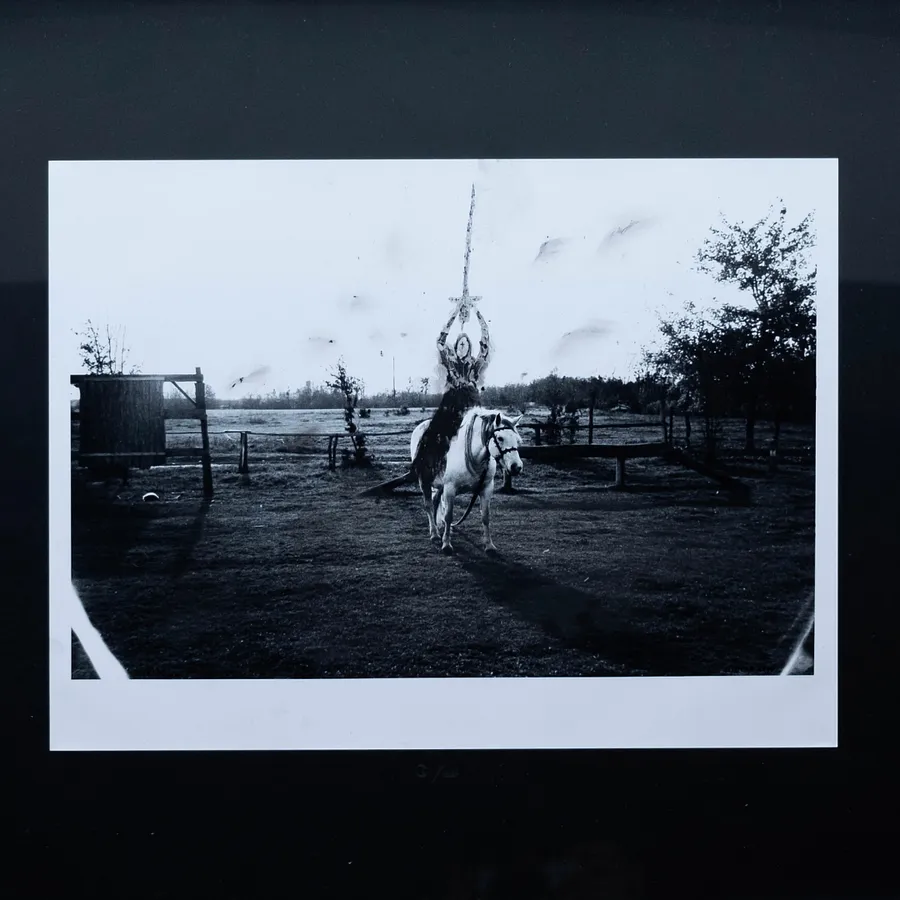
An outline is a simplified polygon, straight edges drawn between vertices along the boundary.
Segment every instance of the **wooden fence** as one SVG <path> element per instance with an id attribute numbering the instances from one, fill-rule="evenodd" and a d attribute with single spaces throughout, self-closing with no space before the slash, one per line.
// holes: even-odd
<path id="1" fill-rule="evenodd" d="M 534 444 L 526 444 L 521 447 L 522 455 L 527 458 L 586 456 L 616 456 L 608 451 L 611 446 L 621 446 L 626 448 L 649 447 L 658 447 L 669 442 L 669 432 L 663 424 L 663 441 L 650 443 L 628 443 L 620 445 L 594 444 L 594 431 L 599 430 L 618 430 L 660 429 L 659 422 L 614 422 L 596 426 L 579 425 L 572 429 L 576 432 L 588 432 L 588 444 L 568 442 L 562 437 L 558 442 L 548 443 L 548 426 L 541 422 L 524 422 L 519 424 L 519 430 L 530 430 L 534 436 Z M 351 436 L 345 431 L 335 433 L 321 432 L 281 432 L 225 429 L 216 431 L 208 430 L 208 435 L 224 435 L 237 437 L 238 471 L 242 474 L 248 473 L 250 468 L 250 438 L 277 439 L 304 439 L 323 440 L 327 442 L 326 452 L 329 468 L 336 469 L 338 452 L 341 444 L 352 445 Z M 371 428 L 362 431 L 370 441 L 393 436 L 410 439 L 413 428 L 402 430 L 380 430 Z M 169 447 L 166 454 L 170 457 L 195 457 L 204 452 L 199 448 L 187 448 Z M 196 433 L 182 431 L 174 434 L 186 436 Z"/>
<path id="2" fill-rule="evenodd" d="M 716 481 L 729 490 L 742 491 L 743 485 L 713 467 L 694 458 L 683 441 L 676 439 L 674 414 L 668 410 L 658 418 L 630 421 L 594 422 L 590 416 L 588 423 L 571 426 L 563 425 L 556 441 L 548 444 L 548 423 L 541 421 L 520 422 L 519 428 L 523 435 L 533 434 L 532 442 L 523 442 L 519 452 L 524 459 L 546 462 L 562 462 L 578 458 L 608 458 L 616 461 L 615 487 L 623 488 L 627 482 L 626 464 L 629 460 L 641 458 L 665 458 L 676 464 L 686 466 Z M 348 450 L 352 444 L 348 432 L 277 432 L 242 430 L 209 431 L 209 435 L 224 435 L 236 437 L 237 469 L 241 475 L 248 475 L 251 468 L 252 438 L 265 440 L 310 440 L 314 443 L 285 452 L 317 454 L 322 452 L 321 442 L 325 442 L 328 468 L 335 470 L 338 465 L 338 453 L 342 445 Z M 635 432 L 640 430 L 658 431 L 653 440 L 641 441 L 595 443 L 596 431 L 606 432 L 610 437 L 621 431 Z M 383 438 L 410 438 L 414 425 L 401 429 L 382 430 L 368 426 L 363 430 L 371 445 Z M 390 491 L 412 480 L 407 471 L 366 492 Z M 166 454 L 170 457 L 196 457 L 204 454 L 204 449 L 169 447 Z M 404 440 L 402 456 L 391 461 L 408 466 L 408 444 Z M 512 478 L 506 473 L 502 491 L 514 492 Z M 577 437 L 586 433 L 588 442 L 578 442 Z M 687 428 L 678 438 L 690 436 Z M 189 435 L 193 432 L 173 432 L 179 435 Z"/>
<path id="3" fill-rule="evenodd" d="M 521 422 L 519 429 L 532 431 L 534 443 L 521 445 L 520 453 L 523 458 L 544 461 L 564 461 L 568 459 L 590 457 L 616 459 L 615 487 L 622 488 L 626 483 L 626 460 L 661 456 L 671 445 L 671 427 L 664 417 L 661 421 L 611 422 L 596 425 L 592 419 L 585 425 L 569 426 L 565 429 L 571 436 L 579 432 L 587 432 L 588 443 L 565 442 L 563 436 L 558 437 L 560 442 L 547 443 L 549 429 L 556 430 L 545 422 Z M 347 432 L 333 433 L 309 432 L 259 432 L 248 430 L 226 430 L 209 433 L 237 436 L 237 471 L 243 475 L 249 475 L 250 468 L 251 437 L 267 439 L 303 439 L 326 440 L 328 468 L 334 471 L 337 467 L 338 453 L 341 443 L 351 444 L 351 437 Z M 662 441 L 598 444 L 593 442 L 597 429 L 602 430 L 617 430 L 662 429 Z M 390 491 L 413 480 L 407 470 L 402 474 L 368 490 L 367 494 Z M 412 428 L 400 430 L 382 430 L 369 428 L 365 433 L 369 440 L 392 437 L 411 438 Z M 172 457 L 199 455 L 196 448 L 171 448 L 167 454 Z M 506 472 L 502 492 L 514 492 L 511 476 Z"/>

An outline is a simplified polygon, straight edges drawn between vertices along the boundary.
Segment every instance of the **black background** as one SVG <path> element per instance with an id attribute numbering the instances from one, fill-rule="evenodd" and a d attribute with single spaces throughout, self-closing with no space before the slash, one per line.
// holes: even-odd
<path id="1" fill-rule="evenodd" d="M 645 896 L 802 897 L 895 895 L 890 835 L 896 828 L 897 638 L 898 452 L 896 361 L 900 340 L 900 116 L 900 23 L 895 4 L 862 2 L 636 2 L 631 3 L 382 5 L 263 3 L 6 3 L 0 7 L 0 291 L 6 350 L 3 509 L 5 688 L 10 701 L 5 821 L 11 825 L 16 897 L 70 889 L 123 896 L 258 896 L 280 888 L 322 898 L 388 890 L 393 896 L 439 897 L 460 865 L 483 863 L 506 869 L 595 840 L 616 847 L 642 875 Z M 49 754 L 47 748 L 47 163 L 48 159 L 398 157 L 674 157 L 837 156 L 840 160 L 840 748 L 815 751 L 239 754 Z M 542 896 L 528 879 L 505 896 Z"/>

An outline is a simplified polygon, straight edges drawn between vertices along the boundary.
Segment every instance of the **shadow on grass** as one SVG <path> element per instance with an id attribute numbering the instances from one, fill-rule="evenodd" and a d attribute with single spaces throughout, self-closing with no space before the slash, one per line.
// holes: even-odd
<path id="1" fill-rule="evenodd" d="M 502 554 L 487 557 L 478 544 L 460 534 L 456 559 L 461 567 L 478 581 L 489 600 L 503 607 L 521 619 L 538 626 L 547 634 L 573 649 L 598 657 L 598 674 L 637 674 L 659 676 L 677 676 L 723 674 L 721 662 L 723 654 L 736 638 L 725 626 L 712 621 L 690 622 L 686 611 L 685 623 L 690 639 L 671 626 L 671 612 L 666 617 L 666 624 L 656 630 L 643 619 L 641 627 L 628 616 L 629 604 L 627 599 L 589 593 L 560 583 L 525 565 L 504 558 Z"/>
<path id="2" fill-rule="evenodd" d="M 203 534 L 205 524 L 212 500 L 202 500 L 199 509 L 188 527 L 179 537 L 179 550 L 169 569 L 169 573 L 176 579 L 188 570 L 195 549 Z"/>
<path id="3" fill-rule="evenodd" d="M 745 505 L 725 492 L 698 493 L 689 496 L 673 491 L 660 491 L 647 487 L 609 491 L 575 489 L 557 492 L 537 492 L 533 495 L 525 495 L 521 501 L 524 508 L 545 511 L 565 511 L 622 512 L 655 508 L 695 508 L 712 510 L 718 508 Z"/>
<path id="4" fill-rule="evenodd" d="M 128 570 L 124 560 L 129 551 L 141 541 L 141 537 L 150 524 L 163 513 L 162 506 L 152 503 L 119 503 L 114 498 L 97 494 L 89 495 L 85 492 L 73 489 L 72 506 L 72 575 L 76 578 L 94 578 L 120 574 Z"/>
<path id="5" fill-rule="evenodd" d="M 164 502 L 120 501 L 109 485 L 93 486 L 80 479 L 73 479 L 72 510 L 72 576 L 76 579 L 99 579 L 134 574 L 134 565 L 126 559 L 136 547 L 148 545 L 146 532 L 153 522 L 160 518 L 174 519 L 173 506 Z M 176 556 L 165 571 L 176 578 L 188 569 L 194 550 L 201 537 L 211 501 L 203 500 L 198 503 L 198 510 L 186 527 L 167 529 L 165 540 L 172 542 Z M 178 507 L 183 511 L 186 504 Z"/>

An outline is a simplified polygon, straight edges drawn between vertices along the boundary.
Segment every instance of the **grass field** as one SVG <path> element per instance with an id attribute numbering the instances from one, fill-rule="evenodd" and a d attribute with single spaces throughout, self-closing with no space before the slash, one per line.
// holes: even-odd
<path id="1" fill-rule="evenodd" d="M 629 490 L 608 491 L 615 465 L 609 460 L 586 460 L 559 466 L 527 462 L 515 496 L 495 495 L 492 529 L 499 556 L 484 555 L 477 509 L 461 527 L 454 557 L 442 557 L 429 541 L 421 498 L 410 488 L 380 500 L 359 497 L 359 491 L 394 474 L 408 449 L 408 434 L 423 415 L 388 416 L 375 409 L 366 427 L 380 464 L 371 470 L 328 472 L 323 438 L 251 437 L 250 477 L 237 475 L 237 437 L 213 433 L 215 500 L 203 503 L 198 461 L 133 472 L 130 484 L 94 481 L 73 466 L 73 577 L 88 614 L 133 678 L 279 678 L 336 677 L 775 674 L 788 656 L 787 636 L 814 583 L 814 468 L 808 459 L 791 458 L 792 450 L 812 445 L 812 431 L 790 430 L 783 435 L 788 456 L 776 474 L 768 474 L 762 460 L 730 455 L 729 471 L 752 486 L 752 502 L 738 507 L 713 481 L 656 459 L 629 462 Z M 339 415 L 254 411 L 211 415 L 211 428 L 279 432 L 340 430 Z M 171 422 L 170 446 L 198 443 L 195 422 Z M 615 431 L 615 442 L 659 439 L 657 431 Z M 92 677 L 92 669 L 75 644 L 72 677 Z M 160 502 L 140 502 L 144 491 L 158 492 Z"/>

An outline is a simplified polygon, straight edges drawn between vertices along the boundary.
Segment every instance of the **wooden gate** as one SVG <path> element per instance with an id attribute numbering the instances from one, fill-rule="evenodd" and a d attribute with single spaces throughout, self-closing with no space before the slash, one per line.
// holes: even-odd
<path id="1" fill-rule="evenodd" d="M 146 468 L 166 463 L 166 435 L 163 387 L 167 381 L 190 401 L 200 422 L 202 446 L 198 451 L 202 461 L 203 493 L 208 500 L 213 494 L 211 462 L 204 378 L 198 367 L 193 374 L 161 375 L 72 375 L 69 382 L 79 388 L 81 396 L 79 404 L 79 449 L 74 455 L 80 465 L 91 468 L 115 466 L 126 470 L 132 467 Z M 178 382 L 194 383 L 194 394 L 192 398 Z"/>
<path id="2" fill-rule="evenodd" d="M 88 467 L 120 463 L 139 468 L 165 464 L 166 454 L 165 414 L 163 388 L 165 379 L 161 376 L 145 378 L 139 381 L 113 376 L 74 376 L 72 380 L 80 388 L 78 463 Z"/>

